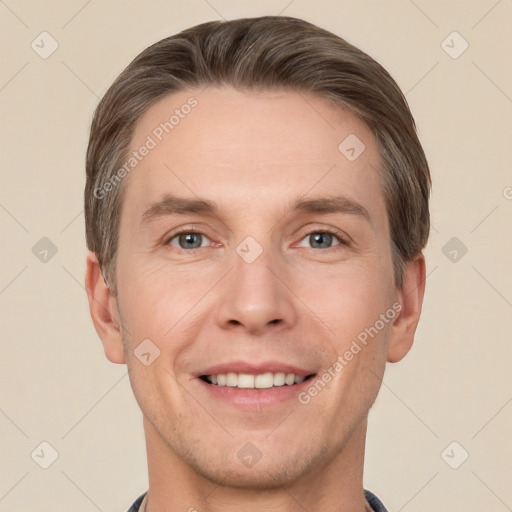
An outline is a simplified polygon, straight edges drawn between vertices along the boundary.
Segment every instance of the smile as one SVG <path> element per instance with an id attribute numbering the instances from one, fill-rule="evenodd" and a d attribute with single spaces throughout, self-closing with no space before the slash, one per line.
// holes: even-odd
<path id="1" fill-rule="evenodd" d="M 291 386 L 295 384 L 299 384 L 315 375 L 313 374 L 303 376 L 297 375 L 293 373 L 275 372 L 276 373 L 268 372 L 257 374 L 228 372 L 212 375 L 204 375 L 199 378 L 212 385 L 249 389 L 265 389 L 282 386 Z"/>

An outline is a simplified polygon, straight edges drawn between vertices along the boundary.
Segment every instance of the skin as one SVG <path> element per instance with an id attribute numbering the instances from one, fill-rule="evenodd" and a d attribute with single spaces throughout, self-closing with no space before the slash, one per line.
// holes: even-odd
<path id="1" fill-rule="evenodd" d="M 373 134 L 360 119 L 314 95 L 287 91 L 242 92 L 226 87 L 173 93 L 158 102 L 138 121 L 131 148 L 139 148 L 156 126 L 194 95 L 199 104 L 126 177 L 117 259 L 117 301 L 103 281 L 95 253 L 87 256 L 86 287 L 93 321 L 109 361 L 128 366 L 131 385 L 142 411 L 147 447 L 149 479 L 148 512 L 196 509 L 209 512 L 273 510 L 283 511 L 364 512 L 362 478 L 367 416 L 379 390 L 386 363 L 402 360 L 412 345 L 424 295 L 425 263 L 422 253 L 407 264 L 402 289 L 394 287 L 389 228 L 379 176 L 380 159 Z M 244 410 L 211 398 L 194 373 L 213 364 L 239 359 L 246 361 L 279 360 L 323 374 L 365 329 L 373 325 L 396 302 L 403 308 L 306 406 L 293 399 L 276 406 Z M 141 224 L 142 213 L 165 194 L 215 201 L 218 215 L 174 214 Z M 327 197 L 340 193 L 367 208 L 371 221 L 353 213 L 295 213 L 289 210 L 295 198 Z M 367 148 L 353 163 L 337 149 L 347 135 L 355 133 Z M 264 250 L 254 262 L 248 264 L 235 250 L 247 236 L 253 237 Z M 182 227 L 203 233 L 202 248 L 181 248 L 174 232 Z M 149 366 L 140 363 L 133 352 L 148 337 L 161 352 Z M 250 441 L 262 455 L 253 467 L 244 466 L 236 453 Z M 330 246 L 317 247 L 309 235 L 335 229 L 345 237 L 346 244 L 334 237 Z"/>

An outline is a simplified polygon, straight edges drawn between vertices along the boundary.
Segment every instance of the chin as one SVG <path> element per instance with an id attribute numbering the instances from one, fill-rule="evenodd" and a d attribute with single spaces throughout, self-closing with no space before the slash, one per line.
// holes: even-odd
<path id="1" fill-rule="evenodd" d="M 255 446 L 249 442 L 242 446 L 246 448 L 234 450 L 228 449 L 220 453 L 212 453 L 205 456 L 204 452 L 200 455 L 189 450 L 183 460 L 195 473 L 218 485 L 242 489 L 266 490 L 288 487 L 315 471 L 325 457 L 321 446 L 305 449 L 303 444 L 292 443 L 294 445 L 278 450 L 270 447 L 266 454 L 263 448 L 262 452 L 257 453 Z M 253 460 L 247 458 L 247 454 L 252 454 Z"/>
<path id="2" fill-rule="evenodd" d="M 239 461 L 233 462 L 231 467 L 222 466 L 224 467 L 210 465 L 206 466 L 199 466 L 194 470 L 205 478 L 218 485 L 241 489 L 268 490 L 276 489 L 286 487 L 297 481 L 306 471 L 306 467 L 298 467 L 291 463 L 290 459 L 283 461 L 268 461 L 265 465 L 261 460 L 252 467 L 241 467 Z"/>

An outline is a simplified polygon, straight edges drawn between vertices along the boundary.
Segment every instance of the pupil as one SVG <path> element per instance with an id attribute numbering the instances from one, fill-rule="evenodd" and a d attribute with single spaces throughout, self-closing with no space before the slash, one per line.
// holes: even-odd
<path id="1" fill-rule="evenodd" d="M 332 237 L 333 236 L 328 233 L 316 233 L 312 235 L 311 236 L 313 240 L 311 244 L 313 248 L 322 248 L 329 247 L 331 242 L 332 242 Z"/>
<path id="2" fill-rule="evenodd" d="M 196 248 L 201 246 L 201 241 L 200 236 L 202 235 L 191 233 L 187 233 L 189 234 L 184 234 L 180 235 L 180 246 L 186 246 L 182 248 Z"/>

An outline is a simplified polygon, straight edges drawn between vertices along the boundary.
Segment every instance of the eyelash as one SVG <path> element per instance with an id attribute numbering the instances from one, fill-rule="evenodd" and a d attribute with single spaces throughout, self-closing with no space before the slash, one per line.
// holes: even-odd
<path id="1" fill-rule="evenodd" d="M 327 234 L 331 235 L 339 241 L 339 244 L 324 249 L 314 248 L 309 249 L 325 252 L 329 252 L 337 249 L 343 246 L 348 246 L 350 241 L 338 231 L 333 229 L 318 229 L 307 232 L 300 240 L 300 242 L 313 234 Z M 164 245 L 170 246 L 170 242 L 180 235 L 183 234 L 198 234 L 210 238 L 205 233 L 191 228 L 183 228 L 183 229 L 174 233 L 165 239 Z M 185 249 L 172 246 L 176 250 L 188 252 L 200 249 L 204 249 L 208 247 L 201 247 L 193 249 Z"/>

